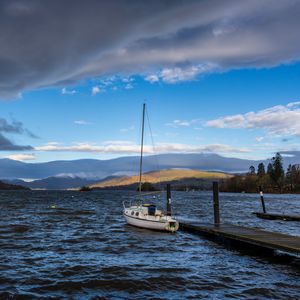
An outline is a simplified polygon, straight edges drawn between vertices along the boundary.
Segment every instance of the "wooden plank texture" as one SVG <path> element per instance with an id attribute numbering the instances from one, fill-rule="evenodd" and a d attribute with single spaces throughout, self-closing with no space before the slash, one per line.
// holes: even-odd
<path id="1" fill-rule="evenodd" d="M 229 224 L 216 225 L 208 224 L 203 224 L 195 222 L 194 223 L 180 222 L 180 227 L 182 230 L 189 231 L 200 234 L 207 234 L 218 237 L 221 237 L 226 240 L 237 241 L 243 242 L 245 244 L 252 245 L 269 249 L 275 250 L 279 250 L 288 252 L 296 254 L 300 254 L 300 237 L 292 236 L 285 234 L 278 233 L 265 231 L 260 229 L 243 227 Z"/>

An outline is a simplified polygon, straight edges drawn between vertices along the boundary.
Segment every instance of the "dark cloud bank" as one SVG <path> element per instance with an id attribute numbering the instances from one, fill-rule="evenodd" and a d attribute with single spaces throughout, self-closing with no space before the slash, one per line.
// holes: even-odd
<path id="1" fill-rule="evenodd" d="M 27 146 L 17 145 L 3 135 L 3 133 L 6 134 L 25 134 L 33 138 L 36 138 L 36 136 L 28 130 L 24 128 L 22 123 L 18 121 L 14 121 L 11 123 L 7 122 L 7 120 L 3 118 L 0 118 L 0 151 L 12 151 L 27 150 L 31 150 L 34 148 L 30 146 Z"/>
<path id="2" fill-rule="evenodd" d="M 148 75 L 164 68 L 176 68 L 180 79 L 191 78 L 198 73 L 214 70 L 247 67 L 271 66 L 299 59 L 300 53 L 300 42 L 298 29 L 300 28 L 300 1 L 294 0 L 277 1 L 271 0 L 256 0 L 242 1 L 238 0 L 168 1 L 113 0 L 107 1 L 90 0 L 86 1 L 72 0 L 25 1 L 3 0 L 0 5 L 0 98 L 10 98 L 25 90 L 51 86 L 64 86 L 85 78 L 119 73 Z M 174 81 L 169 71 L 162 74 L 161 79 L 170 82 Z"/>

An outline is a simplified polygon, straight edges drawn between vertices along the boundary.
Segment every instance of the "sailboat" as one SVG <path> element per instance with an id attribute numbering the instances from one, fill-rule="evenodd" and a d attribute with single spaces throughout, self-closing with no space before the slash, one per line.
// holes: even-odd
<path id="1" fill-rule="evenodd" d="M 123 202 L 123 208 L 124 206 L 123 214 L 128 224 L 138 227 L 155 230 L 174 232 L 178 230 L 179 224 L 177 220 L 172 217 L 171 208 L 171 198 L 167 196 L 167 212 L 165 213 L 161 210 L 157 209 L 156 205 L 147 203 L 143 203 L 141 200 L 142 188 L 142 178 L 143 156 L 144 133 L 145 113 L 146 106 L 147 105 L 143 104 L 142 119 L 142 129 L 141 144 L 140 159 L 139 182 L 139 201 L 132 205 L 131 200 L 128 206 L 126 206 L 126 201 Z"/>

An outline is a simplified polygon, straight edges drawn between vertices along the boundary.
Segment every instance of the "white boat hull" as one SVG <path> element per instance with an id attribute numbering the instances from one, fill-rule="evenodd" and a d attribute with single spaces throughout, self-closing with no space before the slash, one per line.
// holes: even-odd
<path id="1" fill-rule="evenodd" d="M 139 210 L 135 208 L 133 209 L 127 208 L 129 209 L 125 209 L 123 214 L 128 224 L 138 227 L 143 228 L 154 230 L 164 231 L 168 231 L 173 232 L 177 231 L 179 227 L 179 222 L 174 219 L 170 216 L 153 216 L 145 215 L 140 212 L 137 217 L 135 213 Z M 131 214 L 133 210 L 134 214 Z"/>
<path id="2" fill-rule="evenodd" d="M 128 216 L 124 214 L 124 216 L 128 224 L 138 227 L 150 229 L 155 230 L 159 230 L 163 231 L 166 230 L 166 226 L 169 224 L 167 222 L 151 221 L 140 219 L 134 217 Z"/>

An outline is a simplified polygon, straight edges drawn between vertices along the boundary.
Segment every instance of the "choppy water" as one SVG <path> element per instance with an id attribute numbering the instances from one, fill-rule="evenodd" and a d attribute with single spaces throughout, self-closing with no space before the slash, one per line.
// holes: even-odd
<path id="1" fill-rule="evenodd" d="M 212 242 L 190 234 L 181 232 L 174 234 L 155 232 L 136 228 L 126 225 L 122 216 L 122 201 L 130 196 L 130 192 L 116 191 L 103 191 L 87 193 L 72 192 L 10 191 L 0 193 L 0 299 L 30 299 L 34 298 L 61 299 L 300 299 L 300 269 L 298 263 L 282 264 L 224 248 Z M 300 236 L 300 224 L 295 222 L 268 221 L 258 219 L 250 214 L 260 208 L 259 198 L 255 195 L 237 194 L 220 194 L 222 221 L 282 232 Z M 212 222 L 212 206 L 211 193 L 192 192 L 194 193 L 173 192 L 174 210 L 183 217 Z M 266 197 L 266 208 L 276 212 L 300 214 L 300 196 L 271 195 Z M 54 203 L 57 208 L 50 208 Z"/>

